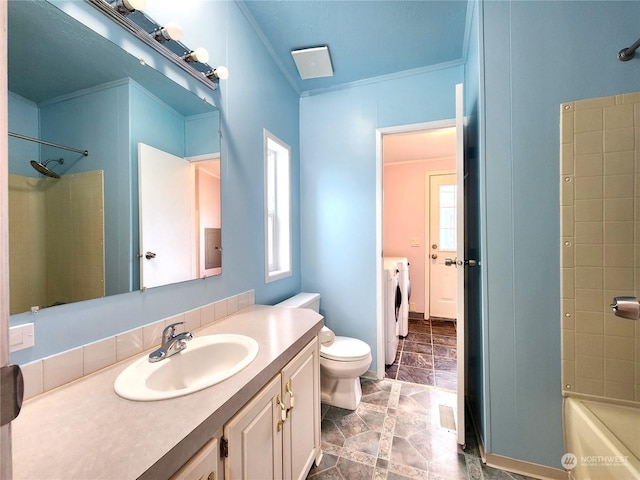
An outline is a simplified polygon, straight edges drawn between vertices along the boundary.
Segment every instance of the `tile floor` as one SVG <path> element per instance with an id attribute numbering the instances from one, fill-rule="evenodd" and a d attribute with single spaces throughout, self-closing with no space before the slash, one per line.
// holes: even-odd
<path id="1" fill-rule="evenodd" d="M 455 431 L 444 428 L 441 424 L 439 412 L 455 405 L 456 394 L 430 387 L 385 379 L 380 381 L 362 379 L 363 399 L 356 412 L 322 405 L 322 447 L 324 455 L 319 466 L 314 466 L 309 473 L 307 480 L 396 480 L 412 479 L 435 480 L 526 480 L 527 477 L 483 466 L 479 457 L 477 444 L 471 428 L 467 426 L 467 447 L 464 452 L 457 444 Z"/>
<path id="2" fill-rule="evenodd" d="M 392 365 L 386 368 L 386 378 L 395 379 L 424 385 L 428 385 L 455 391 L 457 379 L 456 368 L 456 321 L 433 318 L 428 320 L 421 319 L 422 313 L 418 319 L 412 311 L 409 318 L 408 334 L 405 339 L 400 339 L 395 361 Z"/>

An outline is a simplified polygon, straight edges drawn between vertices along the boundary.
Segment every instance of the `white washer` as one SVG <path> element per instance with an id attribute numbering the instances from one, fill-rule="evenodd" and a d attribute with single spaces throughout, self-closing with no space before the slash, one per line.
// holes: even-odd
<path id="1" fill-rule="evenodd" d="M 400 307 L 399 324 L 399 335 L 404 338 L 408 335 L 409 303 L 411 292 L 409 273 L 409 262 L 407 257 L 383 257 L 384 269 L 397 268 L 398 272 L 398 281 L 402 297 L 402 303 Z"/>
<path id="2" fill-rule="evenodd" d="M 399 341 L 398 334 L 399 336 L 399 311 L 396 310 L 396 297 L 398 294 L 398 270 L 395 267 L 383 270 L 384 318 L 385 346 L 385 365 L 392 365 L 395 359 Z"/>

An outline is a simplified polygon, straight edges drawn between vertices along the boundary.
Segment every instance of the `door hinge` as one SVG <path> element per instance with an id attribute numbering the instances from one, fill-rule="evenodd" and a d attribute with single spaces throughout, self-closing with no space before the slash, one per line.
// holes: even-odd
<path id="1" fill-rule="evenodd" d="M 222 436 L 220 443 L 220 457 L 223 458 L 227 458 L 229 455 L 229 451 L 228 440 L 223 437 Z"/>
<path id="2" fill-rule="evenodd" d="M 18 416 L 23 402 L 24 388 L 23 378 L 21 370 L 18 365 L 7 365 L 0 368 L 0 382 L 1 386 L 0 403 L 0 426 L 5 425 L 11 422 Z"/>

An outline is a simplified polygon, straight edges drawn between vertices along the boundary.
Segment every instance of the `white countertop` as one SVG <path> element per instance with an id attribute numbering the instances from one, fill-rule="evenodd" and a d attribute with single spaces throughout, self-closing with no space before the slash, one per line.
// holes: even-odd
<path id="1" fill-rule="evenodd" d="M 315 336 L 323 325 L 322 316 L 310 310 L 255 305 L 196 331 L 195 336 L 217 333 L 237 333 L 254 338 L 259 344 L 258 356 L 250 365 L 229 379 L 203 390 L 181 397 L 161 401 L 139 402 L 126 400 L 116 395 L 113 389 L 115 379 L 137 356 L 26 401 L 18 418 L 12 423 L 13 453 L 13 476 L 15 480 L 66 479 L 101 479 L 168 478 L 202 446 L 290 360 Z"/>

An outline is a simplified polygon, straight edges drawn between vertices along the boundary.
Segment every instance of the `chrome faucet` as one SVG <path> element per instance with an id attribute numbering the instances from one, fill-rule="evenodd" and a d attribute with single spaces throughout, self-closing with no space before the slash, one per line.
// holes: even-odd
<path id="1" fill-rule="evenodd" d="M 186 347 L 186 341 L 191 340 L 194 336 L 189 332 L 183 332 L 175 335 L 175 327 L 185 323 L 183 322 L 178 322 L 168 326 L 163 330 L 161 347 L 149 354 L 149 362 L 157 362 L 169 357 L 185 349 Z"/>

